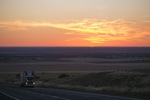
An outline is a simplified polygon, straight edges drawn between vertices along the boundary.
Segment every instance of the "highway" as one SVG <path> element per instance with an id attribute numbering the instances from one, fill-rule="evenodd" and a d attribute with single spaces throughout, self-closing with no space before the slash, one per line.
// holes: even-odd
<path id="1" fill-rule="evenodd" d="M 108 95 L 98 94 L 88 93 L 80 92 L 65 90 L 58 89 L 44 88 L 34 87 L 36 88 L 21 88 L 16 86 L 2 85 L 0 83 L 0 100 L 142 100 L 140 99 L 130 98 L 126 97 L 112 96 Z"/>

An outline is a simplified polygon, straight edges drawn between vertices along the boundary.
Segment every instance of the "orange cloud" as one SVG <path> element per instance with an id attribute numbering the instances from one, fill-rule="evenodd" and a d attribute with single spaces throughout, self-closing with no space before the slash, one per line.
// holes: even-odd
<path id="1" fill-rule="evenodd" d="M 0 29 L 13 30 L 27 30 L 33 27 L 51 27 L 63 29 L 68 30 L 68 32 L 63 34 L 69 35 L 73 35 L 75 34 L 79 36 L 78 40 L 82 38 L 82 40 L 89 41 L 92 43 L 103 43 L 108 41 L 121 40 L 130 40 L 128 41 L 135 40 L 139 41 L 143 40 L 144 42 L 144 38 L 147 36 L 150 37 L 150 21 L 132 21 L 120 19 L 114 20 L 107 20 L 89 19 L 82 19 L 84 20 L 80 20 L 68 22 L 62 22 L 58 23 L 50 22 L 29 22 L 17 21 L 13 22 L 9 21 L 4 21 L 0 22 Z M 73 36 L 70 40 L 74 40 Z"/>

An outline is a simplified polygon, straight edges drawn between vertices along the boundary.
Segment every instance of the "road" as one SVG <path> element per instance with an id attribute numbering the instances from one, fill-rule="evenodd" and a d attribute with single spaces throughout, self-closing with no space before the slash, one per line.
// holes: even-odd
<path id="1" fill-rule="evenodd" d="M 88 93 L 80 92 L 71 91 L 58 89 L 44 88 L 34 87 L 36 88 L 21 88 L 16 86 L 2 85 L 0 83 L 0 100 L 141 100 L 139 99 L 124 97 L 114 96 L 99 94 Z"/>

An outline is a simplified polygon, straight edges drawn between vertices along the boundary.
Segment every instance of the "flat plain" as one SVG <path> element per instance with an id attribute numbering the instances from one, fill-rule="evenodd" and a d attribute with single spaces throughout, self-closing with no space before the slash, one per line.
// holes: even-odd
<path id="1" fill-rule="evenodd" d="M 137 97 L 149 100 L 150 88 L 150 47 L 140 48 L 136 47 L 132 48 L 123 48 L 119 48 L 0 48 L 0 82 L 4 82 L 10 84 L 19 84 L 19 73 L 25 70 L 32 70 L 35 72 L 36 82 L 36 87 L 45 87 L 69 89 L 73 90 L 93 92 L 100 93 L 108 93 L 116 95 L 124 95 Z"/>

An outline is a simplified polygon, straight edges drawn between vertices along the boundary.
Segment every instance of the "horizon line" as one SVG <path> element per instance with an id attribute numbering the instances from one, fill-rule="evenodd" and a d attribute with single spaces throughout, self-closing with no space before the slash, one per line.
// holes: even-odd
<path id="1" fill-rule="evenodd" d="M 6 48 L 4 47 L 9 48 L 16 48 L 14 47 L 18 48 L 22 48 L 20 47 L 27 48 L 37 48 L 42 47 L 40 48 L 44 47 L 42 48 L 46 47 L 45 48 L 51 47 L 58 48 L 62 48 L 60 47 L 64 48 L 67 47 L 65 48 L 74 47 L 72 48 L 77 47 L 84 47 L 82 48 L 86 47 L 90 47 L 88 48 L 92 47 L 90 48 L 94 47 L 92 48 L 97 47 L 150 47 L 150 46 L 0 46 L 0 48 L 4 48 L 2 47 Z"/>

